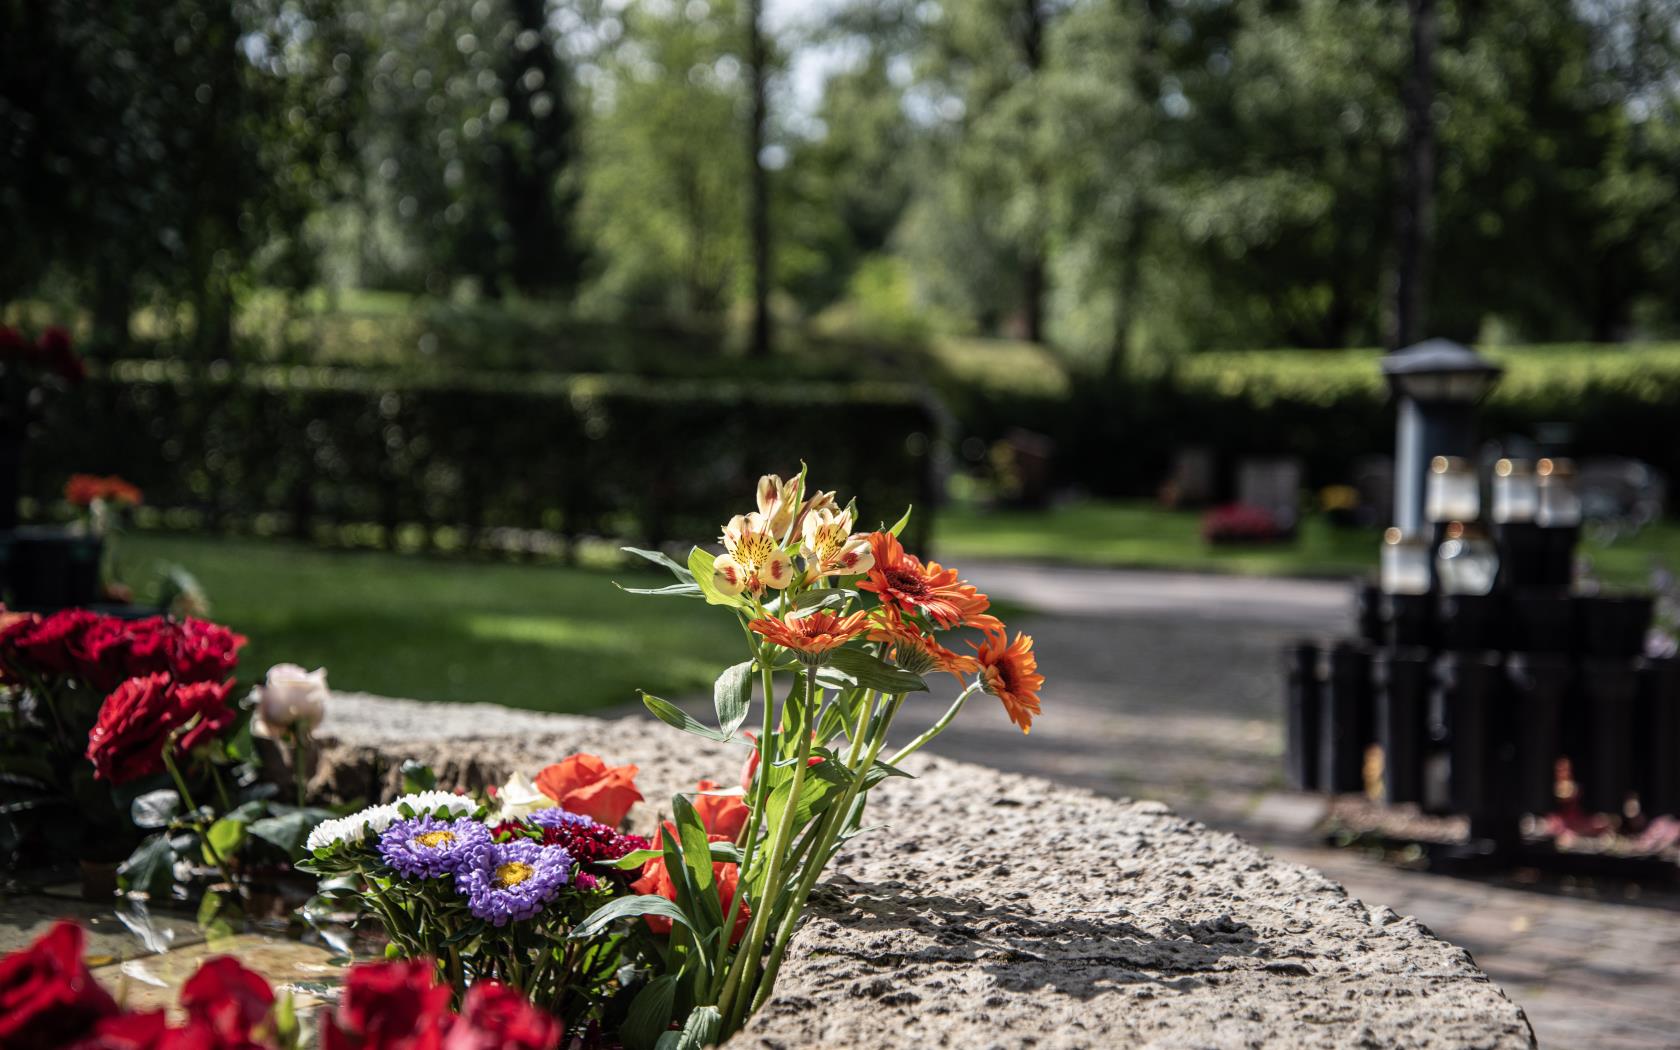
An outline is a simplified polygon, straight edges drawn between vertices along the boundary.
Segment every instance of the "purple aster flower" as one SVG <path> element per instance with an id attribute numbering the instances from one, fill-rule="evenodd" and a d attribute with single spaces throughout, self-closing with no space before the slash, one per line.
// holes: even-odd
<path id="1" fill-rule="evenodd" d="M 403 875 L 412 878 L 434 878 L 453 874 L 472 861 L 477 853 L 491 844 L 490 830 L 481 823 L 470 819 L 441 820 L 429 815 L 395 822 L 381 835 L 379 849 L 386 862 Z"/>
<path id="2" fill-rule="evenodd" d="M 474 916 L 500 927 L 511 921 L 532 918 L 569 882 L 574 861 L 564 848 L 546 847 L 528 839 L 517 839 L 511 842 L 491 845 L 475 854 L 471 863 L 461 868 L 456 875 L 456 891 L 469 898 L 469 909 Z"/>
<path id="3" fill-rule="evenodd" d="M 541 827 L 557 829 L 566 828 L 588 829 L 596 826 L 597 822 L 590 818 L 558 807 L 550 807 L 535 811 L 527 818 L 529 822 Z"/>

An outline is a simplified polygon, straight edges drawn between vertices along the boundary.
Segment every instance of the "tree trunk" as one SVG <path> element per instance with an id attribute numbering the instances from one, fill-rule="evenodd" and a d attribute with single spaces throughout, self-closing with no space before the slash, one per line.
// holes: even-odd
<path id="1" fill-rule="evenodd" d="M 1401 192 L 1396 213 L 1397 266 L 1390 349 L 1399 349 L 1421 340 L 1426 330 L 1426 292 L 1433 237 L 1435 162 L 1435 132 L 1431 110 L 1434 97 L 1434 69 L 1437 34 L 1435 0 L 1407 0 L 1413 53 L 1403 90 L 1407 130 Z"/>
<path id="2" fill-rule="evenodd" d="M 1127 219 L 1127 230 L 1118 248 L 1116 263 L 1117 280 L 1115 290 L 1117 302 L 1111 342 L 1106 363 L 1106 376 L 1112 386 L 1123 381 L 1129 369 L 1131 327 L 1136 316 L 1136 298 L 1141 276 L 1141 256 L 1145 230 L 1146 214 L 1143 202 L 1134 200 Z"/>
<path id="3" fill-rule="evenodd" d="M 768 357 L 772 349 L 772 324 L 770 312 L 771 278 L 771 239 L 769 178 L 762 159 L 767 118 L 766 71 L 767 56 L 762 27 L 763 0 L 749 0 L 747 7 L 747 58 L 750 71 L 751 108 L 748 142 L 750 179 L 749 212 L 753 276 L 753 323 L 750 348 L 752 356 L 759 358 Z"/>

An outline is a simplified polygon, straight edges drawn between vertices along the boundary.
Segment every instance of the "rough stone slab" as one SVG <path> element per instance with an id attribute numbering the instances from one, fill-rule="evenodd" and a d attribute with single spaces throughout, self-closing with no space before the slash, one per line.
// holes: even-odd
<path id="1" fill-rule="evenodd" d="M 886 823 L 840 857 L 791 948 L 774 997 L 730 1046 L 763 1048 L 824 1047 L 1530 1047 L 1535 1043 L 1527 1018 L 1463 951 L 1384 907 L 1369 907 L 1309 868 L 1278 862 L 1236 838 L 1179 818 L 1156 802 L 1123 802 L 980 766 L 918 756 L 907 764 L 918 780 L 888 780 L 873 792 L 869 823 Z M 325 750 L 321 785 L 351 788 L 372 755 L 380 756 L 387 784 L 403 757 L 428 761 L 446 782 L 477 786 L 584 749 L 643 767 L 638 780 L 650 800 L 631 815 L 633 824 L 650 829 L 669 792 L 704 776 L 728 780 L 743 754 L 640 718 L 608 722 L 473 706 L 342 698 L 328 727 L 341 743 Z M 405 742 L 394 729 L 410 725 L 426 729 Z"/>

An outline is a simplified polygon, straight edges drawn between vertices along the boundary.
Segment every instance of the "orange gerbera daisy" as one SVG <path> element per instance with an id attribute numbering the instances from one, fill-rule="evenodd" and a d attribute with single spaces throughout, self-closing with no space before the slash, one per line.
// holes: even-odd
<path id="1" fill-rule="evenodd" d="M 1012 722 L 1028 734 L 1033 718 L 1041 712 L 1039 693 L 1044 681 L 1043 676 L 1037 673 L 1036 657 L 1032 652 L 1033 638 L 1018 632 L 1013 643 L 1007 643 L 1004 635 L 988 635 L 983 645 L 976 647 L 983 688 L 1000 699 Z"/>
<path id="2" fill-rule="evenodd" d="M 892 607 L 883 607 L 872 624 L 868 637 L 872 641 L 890 643 L 892 660 L 900 667 L 917 674 L 924 674 L 931 670 L 943 671 L 959 678 L 979 669 L 978 661 L 973 657 L 957 653 L 947 649 Z"/>
<path id="3" fill-rule="evenodd" d="M 977 628 L 989 636 L 1007 634 L 1003 621 L 996 616 L 986 611 L 990 606 L 989 597 L 965 582 L 957 586 L 958 595 L 951 600 L 961 610 L 963 626 Z"/>
<path id="4" fill-rule="evenodd" d="M 874 563 L 858 588 L 876 593 L 883 604 L 910 613 L 922 613 L 943 628 L 953 627 L 962 622 L 969 597 L 965 595 L 956 570 L 943 568 L 936 562 L 923 563 L 919 558 L 906 552 L 896 537 L 886 532 L 874 532 L 868 536 Z"/>
<path id="5" fill-rule="evenodd" d="M 861 611 L 842 617 L 825 609 L 796 618 L 780 619 L 767 617 L 754 620 L 748 625 L 750 629 L 775 644 L 812 656 L 827 652 L 868 631 L 867 613 Z"/>

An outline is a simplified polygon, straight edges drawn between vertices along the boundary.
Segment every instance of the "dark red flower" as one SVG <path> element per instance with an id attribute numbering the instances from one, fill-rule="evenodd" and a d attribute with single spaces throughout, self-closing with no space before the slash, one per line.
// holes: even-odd
<path id="1" fill-rule="evenodd" d="M 4 634 L 4 653 L 0 655 L 13 667 L 38 674 L 64 674 L 73 672 L 77 668 L 76 648 L 84 633 L 103 618 L 97 614 L 83 609 L 66 609 L 31 623 L 25 629 L 15 625 Z"/>
<path id="2" fill-rule="evenodd" d="M 185 682 L 221 681 L 229 677 L 237 666 L 239 650 L 248 640 L 224 626 L 206 621 L 188 618 L 173 626 L 170 641 L 170 666 L 177 680 Z"/>
<path id="3" fill-rule="evenodd" d="M 39 354 L 45 363 L 67 381 L 73 384 L 80 383 L 86 376 L 86 367 L 80 356 L 74 352 L 71 337 L 67 330 L 58 326 L 52 326 L 43 330 L 38 341 Z"/>
<path id="4" fill-rule="evenodd" d="M 32 360 L 36 355 L 35 349 L 18 330 L 10 326 L 0 325 L 0 360 Z"/>
<path id="5" fill-rule="evenodd" d="M 31 945 L 0 960 L 0 1046 L 10 1050 L 55 1050 L 84 1036 L 100 1018 L 118 1013 L 117 1004 L 94 978 L 82 958 L 83 932 L 73 923 L 61 920 Z"/>
<path id="6" fill-rule="evenodd" d="M 161 1010 L 136 1013 L 127 1013 L 100 1018 L 86 1035 L 70 1046 L 67 1050 L 201 1050 L 210 1050 L 207 1033 L 203 1033 L 204 1042 L 195 1042 L 190 1035 L 178 1029 L 168 1029 L 166 1013 Z"/>
<path id="7" fill-rule="evenodd" d="M 561 1021 L 533 1005 L 519 990 L 495 981 L 483 981 L 474 984 L 465 997 L 461 1014 L 450 1029 L 444 1041 L 444 1050 L 554 1050 L 564 1036 L 565 1026 Z"/>
<path id="8" fill-rule="evenodd" d="M 231 682 L 173 683 L 167 674 L 159 673 L 129 678 L 112 691 L 102 705 L 96 725 L 89 735 L 86 756 L 95 766 L 95 776 L 117 785 L 163 770 L 161 752 L 170 734 L 198 717 L 197 721 L 177 739 L 175 751 L 182 756 L 215 739 L 237 718 L 237 712 L 226 703 Z"/>
<path id="9" fill-rule="evenodd" d="M 252 1031 L 269 1016 L 275 1000 L 275 993 L 260 975 L 244 967 L 233 957 L 219 956 L 206 961 L 181 988 L 180 1005 L 189 1018 L 206 1026 L 211 1033 L 219 1050 L 241 1050 L 253 1046 Z"/>
<path id="10" fill-rule="evenodd" d="M 322 1013 L 320 1050 L 439 1050 L 453 1018 L 449 1010 L 451 988 L 436 983 L 434 965 L 428 958 L 397 962 L 371 963 L 354 966 L 349 972 L 337 1011 Z"/>

